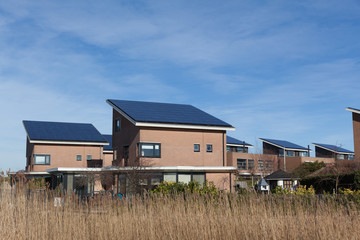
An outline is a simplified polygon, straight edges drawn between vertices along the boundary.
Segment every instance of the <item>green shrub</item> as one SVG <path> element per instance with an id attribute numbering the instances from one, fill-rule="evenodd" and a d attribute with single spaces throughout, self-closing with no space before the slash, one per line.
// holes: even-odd
<path id="1" fill-rule="evenodd" d="M 165 181 L 161 183 L 154 189 L 150 191 L 152 192 L 150 193 L 172 194 L 185 193 L 192 193 L 207 194 L 218 195 L 219 193 L 218 189 L 215 186 L 213 182 L 211 182 L 205 181 L 203 185 L 195 181 L 192 181 L 187 184 L 179 182 L 167 182 Z"/>

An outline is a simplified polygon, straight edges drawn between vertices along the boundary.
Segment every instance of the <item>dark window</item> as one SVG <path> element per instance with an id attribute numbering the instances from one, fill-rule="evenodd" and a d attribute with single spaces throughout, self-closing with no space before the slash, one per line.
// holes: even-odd
<path id="1" fill-rule="evenodd" d="M 87 155 L 87 160 L 92 160 L 92 155 Z"/>
<path id="2" fill-rule="evenodd" d="M 337 154 L 337 159 L 342 160 L 346 159 L 345 158 L 345 155 L 343 154 Z"/>
<path id="3" fill-rule="evenodd" d="M 353 160 L 354 159 L 354 155 L 350 154 L 349 156 L 348 154 L 348 160 Z"/>
<path id="4" fill-rule="evenodd" d="M 77 161 L 81 161 L 82 160 L 82 156 L 81 155 L 77 155 L 76 158 Z"/>
<path id="5" fill-rule="evenodd" d="M 294 157 L 295 156 L 295 152 L 293 151 L 286 151 L 286 155 L 290 157 Z"/>
<path id="6" fill-rule="evenodd" d="M 265 170 L 268 171 L 272 171 L 274 168 L 274 162 L 271 160 L 266 160 L 265 163 Z"/>
<path id="7" fill-rule="evenodd" d="M 36 154 L 38 155 L 34 155 L 34 164 L 37 165 L 50 165 L 50 155 L 44 155 Z"/>
<path id="8" fill-rule="evenodd" d="M 262 160 L 258 160 L 258 169 L 259 171 L 263 171 L 264 169 L 264 161 Z"/>
<path id="9" fill-rule="evenodd" d="M 158 143 L 139 143 L 139 155 L 142 157 L 147 157 L 160 158 L 161 154 L 161 145 Z"/>
<path id="10" fill-rule="evenodd" d="M 206 147 L 207 151 L 208 152 L 212 152 L 213 151 L 212 144 L 208 144 L 206 145 L 207 149 Z"/>
<path id="11" fill-rule="evenodd" d="M 284 149 L 279 149 L 279 156 L 284 156 Z"/>
<path id="12" fill-rule="evenodd" d="M 121 127 L 121 118 L 119 118 L 115 120 L 115 132 L 116 132 L 120 131 Z"/>
<path id="13" fill-rule="evenodd" d="M 237 159 L 237 166 L 239 170 L 246 170 L 246 159 Z"/>
<path id="14" fill-rule="evenodd" d="M 254 168 L 254 160 L 252 159 L 248 159 L 248 170 L 253 170 Z"/>
<path id="15" fill-rule="evenodd" d="M 194 152 L 200 152 L 200 144 L 194 144 Z"/>

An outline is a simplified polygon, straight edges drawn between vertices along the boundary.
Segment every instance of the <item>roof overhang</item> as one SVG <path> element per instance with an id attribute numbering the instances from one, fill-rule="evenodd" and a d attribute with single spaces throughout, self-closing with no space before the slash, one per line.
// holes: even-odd
<path id="1" fill-rule="evenodd" d="M 287 148 L 273 143 L 260 138 L 258 139 L 269 144 L 277 147 L 283 149 L 291 151 L 299 151 L 306 152 L 310 151 L 310 152 L 313 150 L 309 149 L 305 149 L 291 148 Z"/>
<path id="2" fill-rule="evenodd" d="M 113 153 L 113 150 L 103 150 L 103 153 Z"/>
<path id="3" fill-rule="evenodd" d="M 28 137 L 30 143 L 36 144 L 46 144 L 63 145 L 99 145 L 103 146 L 105 145 L 109 145 L 109 143 L 101 142 L 91 142 L 73 141 L 62 141 L 44 140 L 32 140 Z"/>
<path id="4" fill-rule="evenodd" d="M 336 151 L 325 147 L 314 143 L 312 143 L 313 145 L 317 147 L 322 148 L 329 151 L 340 154 L 351 155 L 355 154 L 353 153 L 355 152 L 348 153 L 350 152 L 346 152 Z"/>
<path id="5" fill-rule="evenodd" d="M 245 147 L 243 146 L 247 147 L 251 147 L 252 149 L 253 145 L 241 144 L 236 144 L 228 143 L 225 145 L 235 147 Z"/>
<path id="6" fill-rule="evenodd" d="M 70 168 L 64 167 L 48 169 L 46 172 L 51 173 L 62 173 L 66 172 L 71 173 L 88 173 L 111 172 L 120 172 L 133 171 L 135 170 L 140 172 L 142 171 L 171 172 L 193 172 L 216 173 L 223 173 L 236 172 L 238 167 L 204 166 L 167 166 L 161 167 L 163 166 L 143 167 L 117 167 L 111 166 L 113 167 L 99 168 Z"/>
<path id="7" fill-rule="evenodd" d="M 227 130 L 231 131 L 235 131 L 235 127 L 229 126 L 220 126 L 200 125 L 183 124 L 173 123 L 162 123 L 144 122 L 136 121 L 110 101 L 106 99 L 106 102 L 125 118 L 129 121 L 134 125 L 138 127 L 146 127 L 167 128 L 172 128 L 189 129 L 210 130 L 219 131 L 219 130 L 223 131 L 227 131 Z"/>
<path id="8" fill-rule="evenodd" d="M 353 108 L 349 107 L 347 107 L 346 110 L 357 114 L 360 114 L 360 110 L 358 109 Z"/>

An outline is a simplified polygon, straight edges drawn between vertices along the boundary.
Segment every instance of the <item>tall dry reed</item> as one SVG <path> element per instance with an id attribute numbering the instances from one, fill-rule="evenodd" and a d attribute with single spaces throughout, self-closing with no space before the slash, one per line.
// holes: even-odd
<path id="1" fill-rule="evenodd" d="M 193 194 L 173 196 L 148 196 L 134 197 L 121 200 L 114 200 L 110 197 L 100 197 L 86 201 L 79 200 L 74 196 L 65 196 L 61 207 L 54 207 L 54 198 L 43 193 L 30 195 L 8 191 L 0 193 L 0 235 L 2 239 L 194 239 L 198 240 L 203 239 L 360 239 L 360 214 L 357 205 L 347 200 L 335 200 L 331 197 L 320 199 L 316 197 L 275 197 L 259 195 L 238 196 L 225 194 L 216 199 Z"/>

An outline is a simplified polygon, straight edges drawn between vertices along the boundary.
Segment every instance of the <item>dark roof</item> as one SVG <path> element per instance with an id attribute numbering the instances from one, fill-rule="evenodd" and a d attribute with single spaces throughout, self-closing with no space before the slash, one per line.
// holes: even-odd
<path id="1" fill-rule="evenodd" d="M 114 107 L 118 108 L 134 121 L 138 122 L 157 123 L 180 124 L 196 125 L 211 126 L 232 127 L 231 125 L 201 110 L 191 105 L 179 104 L 162 103 L 148 102 L 134 101 L 118 100 L 108 99 L 107 102 Z"/>
<path id="2" fill-rule="evenodd" d="M 244 145 L 244 141 L 239 140 L 235 138 L 231 137 L 227 135 L 226 139 L 226 143 L 229 144 L 240 145 Z M 245 145 L 248 146 L 254 146 L 250 144 L 245 142 Z"/>
<path id="3" fill-rule="evenodd" d="M 317 143 L 313 143 L 314 145 L 318 145 L 317 146 L 325 149 L 328 150 L 338 153 L 340 152 L 342 153 L 346 153 L 353 154 L 354 152 L 337 146 L 335 145 L 325 144 Z"/>
<path id="4" fill-rule="evenodd" d="M 260 186 L 269 186 L 269 185 L 264 178 L 261 178 L 261 179 L 257 185 Z"/>
<path id="5" fill-rule="evenodd" d="M 108 150 L 112 151 L 113 150 L 112 143 L 112 135 L 110 134 L 111 135 L 105 134 L 103 134 L 103 136 L 107 141 L 109 144 L 110 145 L 105 145 L 103 148 L 103 150 L 107 150 L 110 151 Z"/>
<path id="6" fill-rule="evenodd" d="M 268 142 L 270 144 L 275 145 L 288 149 L 307 150 L 309 150 L 308 149 L 299 145 L 283 140 L 268 139 L 264 138 L 260 138 L 260 140 Z"/>
<path id="7" fill-rule="evenodd" d="M 274 180 L 291 179 L 295 179 L 297 178 L 292 175 L 286 172 L 281 169 L 278 169 L 278 170 L 265 177 L 266 180 Z"/>
<path id="8" fill-rule="evenodd" d="M 107 141 L 92 124 L 84 123 L 74 123 L 56 122 L 34 121 L 28 121 L 24 120 L 23 123 L 27 133 L 30 140 L 56 141 L 84 142 L 94 142 L 107 143 Z"/>

